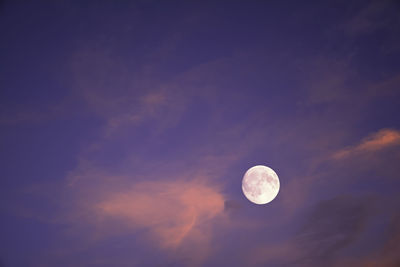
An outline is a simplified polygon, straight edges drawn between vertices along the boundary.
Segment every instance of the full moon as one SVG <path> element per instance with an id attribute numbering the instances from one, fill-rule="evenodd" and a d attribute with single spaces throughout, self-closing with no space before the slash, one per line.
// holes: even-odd
<path id="1" fill-rule="evenodd" d="M 279 191 L 280 185 L 279 179 L 275 171 L 268 167 L 260 165 L 251 168 L 246 172 L 243 178 L 242 183 L 242 188 L 243 192 L 247 199 L 256 204 L 265 204 L 271 202 L 277 195 Z"/>

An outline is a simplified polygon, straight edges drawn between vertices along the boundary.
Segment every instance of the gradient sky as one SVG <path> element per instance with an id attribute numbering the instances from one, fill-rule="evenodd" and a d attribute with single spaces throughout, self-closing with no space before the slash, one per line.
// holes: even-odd
<path id="1" fill-rule="evenodd" d="M 400 5 L 398 1 L 141 1 L 0 1 L 0 266 L 74 266 L 400 266 Z M 276 199 L 267 205 L 254 205 L 242 195 L 241 180 L 247 169 L 258 164 L 270 166 L 280 176 L 281 189 Z"/>

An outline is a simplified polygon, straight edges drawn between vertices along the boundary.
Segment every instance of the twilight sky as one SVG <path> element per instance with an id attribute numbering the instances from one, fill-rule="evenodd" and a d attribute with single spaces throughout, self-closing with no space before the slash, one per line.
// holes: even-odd
<path id="1" fill-rule="evenodd" d="M 5 1 L 0 1 L 0 264 L 3 267 L 148 266 L 400 266 L 400 3 L 394 0 L 366 1 L 156 1 Z M 246 199 L 241 190 L 241 181 L 246 169 L 259 164 L 270 166 L 279 175 L 281 188 L 277 198 L 267 205 L 254 205 Z"/>

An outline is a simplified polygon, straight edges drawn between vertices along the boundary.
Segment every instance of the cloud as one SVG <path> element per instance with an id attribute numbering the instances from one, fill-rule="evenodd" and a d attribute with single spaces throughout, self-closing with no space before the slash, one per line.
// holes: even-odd
<path id="1" fill-rule="evenodd" d="M 95 206 L 97 214 L 101 217 L 119 220 L 125 224 L 128 228 L 135 229 L 148 229 L 153 238 L 155 238 L 159 245 L 164 248 L 175 248 L 189 240 L 201 243 L 209 241 L 210 237 L 209 228 L 210 222 L 223 212 L 224 208 L 224 198 L 218 190 L 204 183 L 193 181 L 172 181 L 168 182 L 145 182 L 137 184 L 124 192 L 112 193 Z"/>
<path id="2" fill-rule="evenodd" d="M 322 201 L 315 206 L 305 223 L 300 229 L 295 240 L 296 245 L 302 250 L 303 254 L 297 261 L 300 262 L 329 262 L 336 252 L 344 248 L 356 240 L 363 230 L 370 215 L 373 211 L 372 199 L 364 198 L 358 198 L 347 196 L 339 196 L 329 200 Z"/>
<path id="3" fill-rule="evenodd" d="M 371 1 L 360 9 L 357 14 L 348 21 L 345 25 L 344 30 L 349 34 L 356 34 L 356 35 L 372 33 L 373 32 L 388 25 L 391 21 L 389 20 L 388 13 L 392 8 L 396 8 L 394 1 L 388 0 L 383 1 Z"/>
<path id="4" fill-rule="evenodd" d="M 355 88 L 349 87 L 349 81 L 355 77 L 356 71 L 350 66 L 351 58 L 349 57 L 345 57 L 337 59 L 324 55 L 318 56 L 312 59 L 308 59 L 303 62 L 301 72 L 303 74 L 301 77 L 301 83 L 304 83 L 305 91 L 305 96 L 304 100 L 301 100 L 301 104 L 306 105 L 314 105 L 335 103 L 336 105 L 339 103 L 347 102 L 349 97 L 349 92 L 355 91 Z"/>
<path id="5" fill-rule="evenodd" d="M 385 266 L 392 267 L 399 266 L 400 262 L 400 258 L 399 254 L 400 248 L 400 214 L 396 211 L 391 217 L 388 225 L 385 225 L 386 227 L 384 235 L 385 237 L 383 242 L 377 242 L 378 244 L 377 248 L 369 253 L 358 257 L 351 256 L 340 259 L 336 262 L 334 266 L 346 266 L 363 267 L 365 266 L 370 267 L 374 267 Z"/>
<path id="6" fill-rule="evenodd" d="M 63 265 L 68 258 L 75 258 L 82 254 L 86 255 L 85 260 L 100 262 L 104 261 L 110 264 L 132 262 L 136 262 L 139 266 L 148 264 L 153 265 L 164 260 L 191 266 L 201 265 L 216 249 L 213 242 L 217 231 L 231 227 L 227 212 L 225 208 L 226 198 L 222 191 L 222 187 L 207 176 L 196 171 L 183 171 L 171 173 L 167 170 L 150 170 L 141 177 L 137 175 L 126 176 L 120 175 L 113 175 L 88 166 L 84 169 L 71 173 L 71 178 L 77 176 L 73 183 L 66 182 L 63 186 L 59 184 L 55 185 L 41 186 L 32 189 L 31 193 L 49 199 L 57 208 L 50 214 L 45 214 L 41 211 L 29 209 L 26 217 L 61 226 L 65 226 L 60 234 L 65 246 L 58 245 L 48 250 L 41 260 L 48 260 L 50 265 Z M 144 250 L 151 250 L 154 255 L 160 258 L 149 259 L 141 257 L 139 252 L 123 259 L 107 258 L 107 255 L 98 255 L 97 249 L 116 240 L 123 240 L 124 248 L 136 249 L 137 246 Z M 118 254 L 117 249 L 111 252 Z"/>
<path id="7" fill-rule="evenodd" d="M 129 244 L 134 247 L 137 242 L 144 248 L 150 249 L 172 261 L 176 261 L 190 265 L 202 264 L 214 251 L 214 245 L 215 231 L 230 227 L 229 215 L 225 208 L 226 198 L 223 192 L 223 183 L 216 179 L 221 176 L 221 165 L 227 164 L 225 159 L 218 159 L 220 164 L 217 168 L 207 162 L 202 162 L 189 168 L 170 161 L 167 166 L 162 162 L 150 164 L 140 161 L 139 165 L 133 164 L 133 171 L 124 170 L 118 174 L 113 171 L 107 171 L 91 162 L 83 161 L 77 169 L 69 174 L 59 198 L 60 206 L 57 212 L 56 218 L 51 220 L 52 223 L 68 225 L 69 229 L 67 235 L 72 235 L 79 239 L 77 246 L 82 246 L 81 251 L 90 250 L 91 247 L 120 238 L 130 237 Z M 39 189 L 38 193 L 42 193 L 43 189 Z M 54 258 L 62 259 L 62 255 Z"/>
<path id="8" fill-rule="evenodd" d="M 388 98 L 393 98 L 395 99 L 399 97 L 400 93 L 399 87 L 400 81 L 400 72 L 399 72 L 375 84 L 373 84 L 369 90 L 369 94 L 375 99 L 379 97 Z"/>
<path id="9" fill-rule="evenodd" d="M 110 137 L 122 131 L 126 131 L 130 127 L 137 127 L 146 122 L 151 121 L 156 127 L 166 127 L 166 124 L 178 119 L 183 111 L 183 104 L 184 100 L 183 93 L 172 84 L 166 84 L 154 81 L 146 75 L 140 70 L 133 71 L 126 66 L 126 62 L 112 58 L 106 55 L 106 52 L 101 50 L 90 53 L 79 52 L 85 54 L 82 59 L 73 62 L 75 89 L 76 95 L 81 98 L 89 110 L 105 121 L 102 132 L 104 137 Z M 115 72 L 115 76 L 109 75 L 104 75 L 109 71 Z M 109 66 L 113 66 L 111 71 Z"/>
<path id="10" fill-rule="evenodd" d="M 362 139 L 352 146 L 336 149 L 325 149 L 318 157 L 314 156 L 309 162 L 308 169 L 301 173 L 294 173 L 291 180 L 285 185 L 285 189 L 280 194 L 283 204 L 288 213 L 294 212 L 299 208 L 303 207 L 307 201 L 312 199 L 311 192 L 324 191 L 326 198 L 329 193 L 333 195 L 335 191 L 345 192 L 350 191 L 357 182 L 368 183 L 375 183 L 384 184 L 390 186 L 393 182 L 397 180 L 398 168 L 397 162 L 400 160 L 400 131 L 393 129 L 382 129 Z M 363 189 L 379 193 L 380 191 L 376 189 Z"/>
<path id="11" fill-rule="evenodd" d="M 377 261 L 385 266 L 399 266 L 400 262 L 400 258 L 399 254 L 400 250 L 400 213 L 397 212 L 392 216 L 390 224 L 388 228 L 387 235 L 387 239 L 380 253 L 380 257 L 381 259 Z"/>
<path id="12" fill-rule="evenodd" d="M 335 159 L 343 159 L 355 154 L 362 153 L 367 153 L 376 151 L 387 147 L 396 146 L 400 144 L 400 131 L 395 130 L 391 129 L 383 129 L 379 131 L 362 140 L 358 145 L 340 150 L 334 153 L 332 157 Z"/>
<path id="13" fill-rule="evenodd" d="M 119 113 L 106 116 L 107 120 L 105 127 L 105 135 L 110 136 L 124 126 L 136 125 L 147 120 L 156 118 L 160 116 L 166 118 L 172 112 L 177 112 L 173 107 L 173 103 L 177 107 L 176 102 L 172 101 L 171 96 L 172 95 L 163 90 L 153 91 L 136 98 L 134 104 L 130 107 Z"/>
<path id="14" fill-rule="evenodd" d="M 328 266 L 337 260 L 337 253 L 356 241 L 364 229 L 371 214 L 375 212 L 373 204 L 373 199 L 369 197 L 362 197 L 358 198 L 345 195 L 341 195 L 328 200 L 321 201 L 315 205 L 306 217 L 304 222 L 298 229 L 297 233 L 290 239 L 280 244 L 276 244 L 256 250 L 256 253 L 252 256 L 255 263 L 274 264 L 288 266 Z"/>
<path id="15" fill-rule="evenodd" d="M 400 131 L 393 129 L 382 129 L 360 140 L 356 145 L 331 151 L 325 149 L 318 158 L 314 157 L 314 161 L 310 161 L 309 169 L 301 175 L 293 175 L 294 178 L 285 186 L 285 191 L 281 193 L 283 202 L 286 208 L 290 211 L 302 206 L 308 197 L 310 191 L 324 185 L 321 181 L 330 181 L 329 186 L 326 190 L 330 191 L 335 187 L 339 188 L 346 184 L 347 186 L 359 179 L 367 180 L 368 179 L 384 181 L 384 179 L 393 180 L 398 172 L 396 162 L 400 159 L 400 154 L 397 148 L 400 147 Z"/>

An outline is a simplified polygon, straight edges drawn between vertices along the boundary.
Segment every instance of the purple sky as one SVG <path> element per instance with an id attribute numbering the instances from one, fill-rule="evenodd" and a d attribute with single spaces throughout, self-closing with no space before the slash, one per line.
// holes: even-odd
<path id="1" fill-rule="evenodd" d="M 400 262 L 400 21 L 398 1 L 140 1 L 36 1 L 6 1 L 0 3 L 0 266 L 79 266 L 398 266 Z M 260 164 L 273 168 L 280 178 L 281 188 L 277 198 L 267 205 L 254 205 L 246 199 L 241 190 L 241 180 L 247 169 Z"/>

